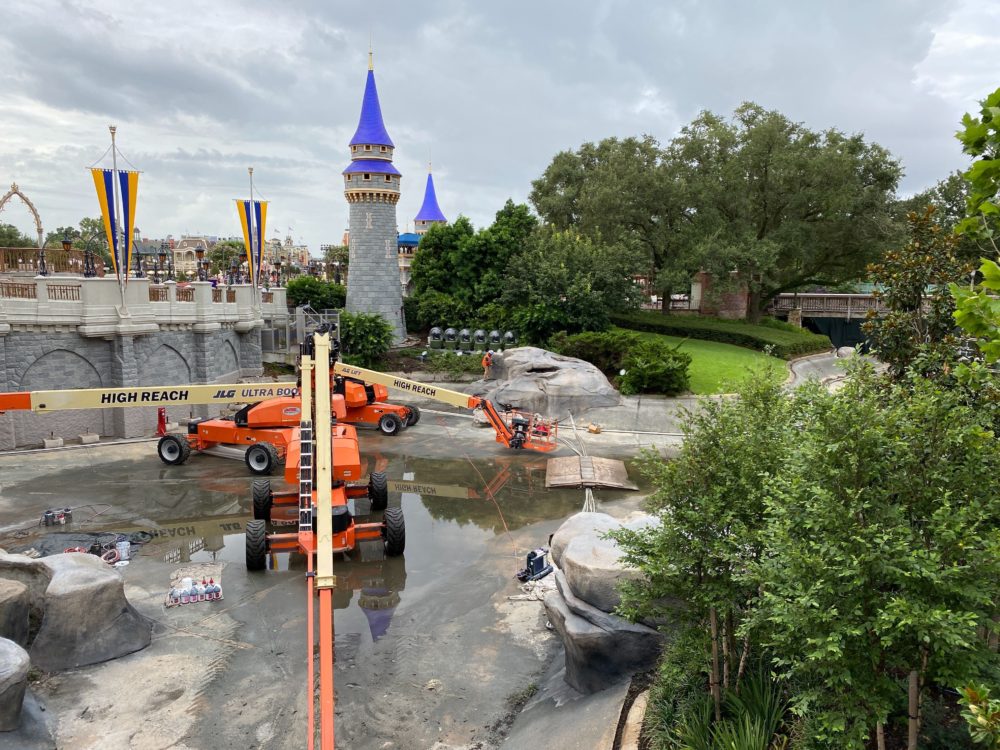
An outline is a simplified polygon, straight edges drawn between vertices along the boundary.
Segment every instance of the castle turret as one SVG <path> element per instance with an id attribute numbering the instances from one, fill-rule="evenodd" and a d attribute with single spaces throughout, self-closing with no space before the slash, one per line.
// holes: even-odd
<path id="1" fill-rule="evenodd" d="M 415 224 L 415 232 L 419 235 L 424 234 L 434 223 L 448 223 L 438 204 L 430 165 L 428 165 L 428 172 L 423 203 L 414 220 Z"/>
<path id="2" fill-rule="evenodd" d="M 394 145 L 385 128 L 375 81 L 371 52 L 369 52 L 369 67 L 358 127 L 350 143 L 352 162 L 343 172 L 345 183 L 345 196 L 349 204 L 349 256 L 350 275 L 347 290 L 346 309 L 350 312 L 378 313 L 393 325 L 395 341 L 402 341 L 405 335 L 397 257 L 396 205 L 399 199 L 401 173 L 392 164 Z"/>

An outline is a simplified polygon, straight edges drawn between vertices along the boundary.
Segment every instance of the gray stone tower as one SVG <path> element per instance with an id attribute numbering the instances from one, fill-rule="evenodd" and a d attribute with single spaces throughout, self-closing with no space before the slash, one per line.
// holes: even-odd
<path id="1" fill-rule="evenodd" d="M 345 182 L 345 196 L 349 204 L 349 273 L 346 304 L 347 312 L 378 313 L 393 326 L 395 342 L 399 343 L 406 337 L 399 278 L 396 206 L 399 199 L 401 174 L 392 164 L 394 146 L 384 126 L 375 82 L 371 53 L 369 53 L 369 67 L 358 128 L 350 142 L 352 163 L 343 171 Z"/>

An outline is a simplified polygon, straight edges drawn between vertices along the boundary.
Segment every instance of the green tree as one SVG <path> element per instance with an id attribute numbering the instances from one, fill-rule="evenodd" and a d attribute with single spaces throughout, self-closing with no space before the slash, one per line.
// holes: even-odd
<path id="1" fill-rule="evenodd" d="M 541 177 L 533 182 L 530 200 L 545 222 L 559 230 L 575 230 L 593 239 L 635 248 L 640 251 L 634 273 L 653 277 L 665 301 L 665 310 L 670 293 L 689 290 L 691 275 L 698 269 L 684 253 L 685 247 L 682 230 L 688 224 L 681 183 L 674 176 L 657 141 L 648 135 L 640 138 L 607 138 L 596 144 L 586 143 L 575 151 L 565 151 L 556 155 Z"/>
<path id="2" fill-rule="evenodd" d="M 54 249 L 61 248 L 63 239 L 69 237 L 73 242 L 78 244 L 81 237 L 80 230 L 75 227 L 69 226 L 56 228 L 54 231 L 51 231 L 46 234 L 44 243 L 45 247 Z"/>
<path id="3" fill-rule="evenodd" d="M 808 392 L 790 451 L 770 485 L 766 505 L 768 548 L 755 567 L 762 593 L 755 623 L 777 667 L 786 673 L 796 690 L 794 698 L 799 714 L 808 717 L 815 746 L 862 749 L 874 734 L 885 748 L 884 724 L 891 714 L 909 715 L 909 749 L 918 747 L 921 697 L 928 682 L 944 685 L 962 684 L 996 663 L 997 655 L 989 651 L 979 629 L 993 627 L 1000 590 L 1000 454 L 983 415 L 963 402 L 962 394 L 920 376 L 889 386 L 866 370 L 858 370 L 835 395 L 814 387 Z M 900 676 L 905 676 L 909 697 L 899 687 Z"/>
<path id="4" fill-rule="evenodd" d="M 100 256 L 106 266 L 111 264 L 111 256 L 107 240 L 103 219 L 99 218 L 85 217 L 79 221 L 80 243 L 84 249 L 88 249 Z"/>
<path id="5" fill-rule="evenodd" d="M 392 343 L 393 331 L 392 325 L 378 314 L 352 313 L 342 312 L 340 316 L 340 340 L 345 362 L 363 367 L 374 367 L 384 358 Z"/>
<path id="6" fill-rule="evenodd" d="M 20 231 L 16 226 L 9 224 L 0 224 L 0 247 L 9 247 L 14 248 L 21 247 L 25 248 L 30 247 L 37 247 L 37 242 L 23 234 Z"/>
<path id="7" fill-rule="evenodd" d="M 778 113 L 748 102 L 737 108 L 729 122 L 706 111 L 681 131 L 666 149 L 671 172 L 684 184 L 692 227 L 686 234 L 693 256 L 724 285 L 729 279 L 749 289 L 747 316 L 756 320 L 773 296 L 809 285 L 832 285 L 862 277 L 867 263 L 878 258 L 894 235 L 890 204 L 901 172 L 899 165 L 881 145 L 866 143 L 861 135 L 848 136 L 834 129 L 816 133 Z"/>
<path id="8" fill-rule="evenodd" d="M 600 244 L 576 232 L 541 228 L 521 251 L 512 258 L 501 301 L 511 309 L 514 324 L 524 339 L 539 343 L 546 342 L 557 330 L 572 333 L 588 330 L 603 330 L 610 325 L 608 314 L 636 307 L 641 294 L 633 280 L 634 254 L 622 247 Z"/>
<path id="9" fill-rule="evenodd" d="M 346 302 L 346 287 L 330 282 L 326 282 L 308 275 L 302 275 L 288 281 L 286 285 L 288 304 L 293 307 L 308 305 L 315 310 L 342 309 Z"/>
<path id="10" fill-rule="evenodd" d="M 232 261 L 236 261 L 238 266 L 243 264 L 246 260 L 246 252 L 244 243 L 234 240 L 223 240 L 215 243 L 206 255 L 210 263 L 209 273 L 213 275 L 219 273 L 225 274 L 229 273 Z"/>
<path id="11" fill-rule="evenodd" d="M 957 231 L 987 244 L 992 250 L 995 257 L 1000 257 L 997 234 L 1000 223 L 1000 123 L 1000 88 L 983 100 L 979 119 L 966 113 L 962 121 L 964 129 L 956 133 L 966 153 L 976 158 L 972 166 L 965 175 L 970 185 L 966 219 L 959 224 Z M 953 284 L 951 290 L 956 302 L 955 319 L 963 329 L 978 340 L 980 349 L 990 363 L 1000 360 L 1000 301 L 996 298 L 1000 289 L 1000 265 L 995 261 L 984 257 L 979 270 L 983 280 L 981 286 L 970 288 Z"/>
<path id="12" fill-rule="evenodd" d="M 905 228 L 908 214 L 912 212 L 921 213 L 929 206 L 935 206 L 935 219 L 947 232 L 954 232 L 965 218 L 969 191 L 969 183 L 961 172 L 956 171 L 930 188 L 911 197 L 897 202 L 898 223 Z M 984 252 L 983 245 L 970 234 L 960 234 L 956 252 L 962 260 L 976 261 Z"/>
<path id="13" fill-rule="evenodd" d="M 338 268 L 341 276 L 341 282 L 347 278 L 349 266 L 349 246 L 324 246 L 323 251 L 323 260 L 326 265 L 326 274 L 330 280 L 335 280 Z"/>
<path id="14" fill-rule="evenodd" d="M 624 560 L 644 573 L 641 581 L 624 585 L 621 611 L 632 618 L 649 617 L 703 633 L 702 673 L 707 676 L 718 719 L 723 689 L 736 687 L 745 671 L 752 644 L 748 633 L 739 635 L 757 594 L 758 582 L 745 573 L 766 549 L 764 513 L 768 492 L 767 478 L 778 471 L 795 433 L 791 428 L 793 405 L 772 378 L 760 373 L 742 382 L 737 399 L 704 399 L 697 410 L 686 414 L 683 427 L 685 439 L 679 455 L 671 461 L 646 453 L 641 468 L 656 490 L 648 502 L 660 523 L 640 531 L 621 531 L 614 534 L 624 551 Z"/>
<path id="15" fill-rule="evenodd" d="M 470 265 L 464 251 L 475 232 L 471 223 L 465 216 L 459 216 L 451 225 L 434 224 L 421 239 L 411 265 L 411 276 L 415 296 L 419 297 L 426 292 L 436 291 L 454 297 L 474 287 L 476 269 L 474 263 Z"/>
<path id="16" fill-rule="evenodd" d="M 889 365 L 891 374 L 897 378 L 903 377 L 920 352 L 932 348 L 938 351 L 944 361 L 950 361 L 949 352 L 955 352 L 957 341 L 953 335 L 955 303 L 947 285 L 963 278 L 971 271 L 971 266 L 959 258 L 957 236 L 937 223 L 935 206 L 931 205 L 918 212 L 911 212 L 907 217 L 909 240 L 902 248 L 887 252 L 881 262 L 869 266 L 870 279 L 878 285 L 878 296 L 889 309 L 881 319 L 873 315 L 864 325 L 878 357 Z"/>

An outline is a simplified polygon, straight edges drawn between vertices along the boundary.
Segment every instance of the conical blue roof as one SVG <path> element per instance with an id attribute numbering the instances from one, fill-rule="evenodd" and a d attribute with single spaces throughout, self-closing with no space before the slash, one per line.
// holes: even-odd
<path id="1" fill-rule="evenodd" d="M 446 218 L 438 205 L 432 175 L 429 171 L 427 178 L 424 200 L 422 205 L 418 213 L 415 218 L 415 221 L 434 221 L 447 222 Z"/>
<path id="2" fill-rule="evenodd" d="M 384 126 L 373 70 L 369 68 L 358 127 L 349 145 L 360 145 L 365 144 L 394 146 Z"/>

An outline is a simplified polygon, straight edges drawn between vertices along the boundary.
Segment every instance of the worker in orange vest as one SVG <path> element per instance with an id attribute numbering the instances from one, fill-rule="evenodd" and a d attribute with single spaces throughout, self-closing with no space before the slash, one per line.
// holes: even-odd
<path id="1" fill-rule="evenodd" d="M 484 374 L 483 379 L 486 380 L 490 378 L 490 371 L 493 361 L 493 350 L 488 350 L 483 357 L 481 363 L 484 369 Z"/>

